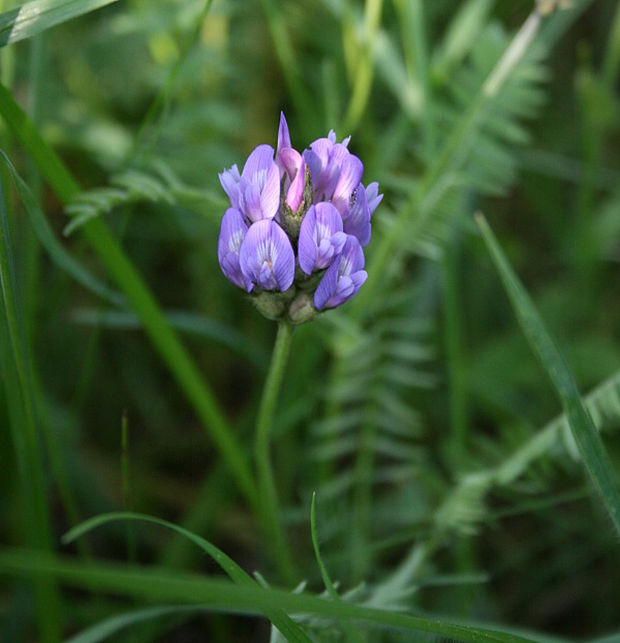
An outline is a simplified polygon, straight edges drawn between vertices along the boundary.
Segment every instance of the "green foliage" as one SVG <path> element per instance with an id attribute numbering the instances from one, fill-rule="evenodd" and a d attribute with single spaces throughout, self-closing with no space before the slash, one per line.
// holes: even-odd
<path id="1" fill-rule="evenodd" d="M 6 46 L 24 39 L 30 38 L 52 27 L 87 13 L 116 1 L 117 0 L 81 0 L 77 2 L 73 0 L 32 0 L 14 9 L 0 14 L 0 46 Z"/>
<path id="2" fill-rule="evenodd" d="M 618 627 L 617 471 L 620 465 L 620 348 L 617 341 L 620 210 L 619 128 L 620 10 L 614 0 L 547 2 L 474 0 L 262 1 L 217 0 L 35 1 L 0 6 L 0 134 L 2 187 L 0 377 L 0 641 L 219 640 L 332 642 L 613 640 Z M 273 328 L 220 273 L 216 253 L 219 223 L 227 202 L 216 173 L 244 159 L 259 142 L 275 145 L 279 110 L 284 109 L 297 148 L 333 129 L 364 162 L 364 181 L 378 181 L 385 198 L 373 216 L 373 237 L 367 249 L 368 281 L 350 303 L 294 330 Z M 498 280 L 473 220 L 474 211 L 485 211 L 498 242 L 484 232 L 502 279 Z"/>

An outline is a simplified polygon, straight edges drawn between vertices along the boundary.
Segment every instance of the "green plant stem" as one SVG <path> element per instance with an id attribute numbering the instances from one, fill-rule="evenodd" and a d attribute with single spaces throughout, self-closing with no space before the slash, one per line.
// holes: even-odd
<path id="1" fill-rule="evenodd" d="M 47 499 L 44 465 L 41 454 L 31 370 L 18 285 L 16 277 L 5 202 L 5 195 L 2 185 L 7 183 L 7 172 L 3 170 L 0 179 L 0 331 L 3 335 L 0 351 L 0 363 L 6 379 L 5 385 L 9 402 L 10 425 L 21 487 L 24 493 L 23 519 L 26 539 L 30 546 L 38 550 L 52 551 L 51 519 Z M 38 620 L 38 632 L 42 643 L 54 643 L 60 640 L 61 628 L 61 598 L 55 583 L 37 579 L 34 585 Z"/>
<path id="2" fill-rule="evenodd" d="M 265 535 L 270 543 L 275 561 L 284 578 L 291 583 L 296 581 L 292 559 L 285 538 L 270 453 L 270 444 L 274 413 L 290 350 L 293 328 L 288 322 L 284 321 L 279 324 L 270 366 L 264 386 L 259 409 L 256 427 L 255 452 L 258 480 L 259 506 Z"/>
<path id="3" fill-rule="evenodd" d="M 467 382 L 467 368 L 464 347 L 461 309 L 458 261 L 460 240 L 457 235 L 445 249 L 442 257 L 441 272 L 443 297 L 444 339 L 450 391 L 450 435 L 447 445 L 449 449 L 449 461 L 455 463 L 459 462 L 466 448 L 468 425 Z"/>
<path id="4" fill-rule="evenodd" d="M 93 219 L 82 226 L 81 232 L 87 239 L 112 278 L 123 292 L 132 308 L 141 321 L 147 335 L 175 378 L 178 384 L 200 419 L 206 431 L 218 448 L 237 485 L 253 509 L 257 510 L 257 496 L 252 473 L 244 452 L 210 388 L 203 379 L 194 361 L 169 324 L 153 295 L 136 270 L 118 242 L 101 219 Z M 66 203 L 80 192 L 80 186 L 53 150 L 44 140 L 37 129 L 4 86 L 0 85 L 0 113 L 9 128 L 25 147 L 61 202 Z"/>

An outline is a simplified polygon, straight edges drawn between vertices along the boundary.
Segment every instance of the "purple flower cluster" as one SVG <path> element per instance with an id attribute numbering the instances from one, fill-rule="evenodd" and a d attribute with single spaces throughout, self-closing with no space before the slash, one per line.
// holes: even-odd
<path id="1" fill-rule="evenodd" d="M 317 139 L 301 154 L 293 148 L 285 116 L 281 114 L 276 152 L 270 145 L 260 145 L 250 154 L 240 174 L 236 165 L 220 174 L 219 179 L 232 204 L 223 216 L 218 243 L 218 259 L 223 272 L 230 281 L 252 294 L 262 312 L 272 318 L 288 317 L 293 322 L 305 321 L 324 309 L 339 306 L 357 293 L 367 277 L 363 248 L 370 242 L 372 214 L 382 199 L 377 183 L 362 185 L 363 163 L 348 150 L 349 137 L 338 144 L 334 131 L 330 131 L 328 137 Z"/>

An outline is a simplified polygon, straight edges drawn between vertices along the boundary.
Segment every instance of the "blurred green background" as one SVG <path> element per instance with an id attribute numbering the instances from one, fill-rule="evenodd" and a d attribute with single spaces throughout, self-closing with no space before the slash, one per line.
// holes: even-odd
<path id="1" fill-rule="evenodd" d="M 546 375 L 527 346 L 471 215 L 483 211 L 570 365 L 582 393 L 593 392 L 590 409 L 617 472 L 620 461 L 620 100 L 620 11 L 615 0 L 575 1 L 546 17 L 496 95 L 487 92 L 496 64 L 535 6 L 530 0 L 374 0 L 198 1 L 190 0 L 123 0 L 43 30 L 38 28 L 0 51 L 0 79 L 84 190 L 67 201 L 51 185 L 44 164 L 7 120 L 3 98 L 0 142 L 63 248 L 87 271 L 113 288 L 123 288 L 82 231 L 101 218 L 165 311 L 251 462 L 254 421 L 276 330 L 220 272 L 215 251 L 220 221 L 227 204 L 216 173 L 244 160 L 263 141 L 275 146 L 280 109 L 286 113 L 294 146 L 300 150 L 332 128 L 365 163 L 364 182 L 379 181 L 385 199 L 373 217 L 373 239 L 368 249 L 370 279 L 356 300 L 296 330 L 273 428 L 272 452 L 277 487 L 298 581 L 317 594 L 324 590 L 310 539 L 310 500 L 317 491 L 317 527 L 325 564 L 347 600 L 591 641 L 618 628 L 618 536 L 583 474 L 571 435 L 562 421 L 545 428 L 562 411 Z M 25 341 L 31 360 L 37 443 L 30 443 L 30 464 L 39 462 L 53 552 L 210 574 L 219 573 L 197 548 L 167 531 L 137 523 L 113 523 L 65 547 L 59 537 L 82 519 L 125 508 L 176 522 L 217 544 L 249 573 L 258 570 L 275 586 L 292 587 L 275 563 L 254 513 L 166 359 L 129 305 L 116 306 L 78 283 L 40 243 L 41 231 L 3 164 L 2 177 Z M 29 495 L 18 454 L 21 428 L 5 323 L 0 396 L 0 542 L 9 547 L 28 545 Z M 161 618 L 112 640 L 163 641 L 267 641 L 267 621 L 211 613 Z M 35 596 L 27 582 L 5 574 L 0 584 L 0 641 L 43 640 Z M 66 637 L 141 601 L 63 587 L 60 620 Z M 349 635 L 316 619 L 306 624 L 317 640 L 348 640 Z M 411 640 L 410 635 L 369 628 L 361 641 Z M 9 34 L 15 3 L 0 2 Z"/>

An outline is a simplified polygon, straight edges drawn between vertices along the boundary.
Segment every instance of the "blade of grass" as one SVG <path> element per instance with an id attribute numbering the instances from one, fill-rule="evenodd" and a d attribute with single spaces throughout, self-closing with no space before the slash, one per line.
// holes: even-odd
<path id="1" fill-rule="evenodd" d="M 515 643 L 539 640 L 510 632 L 432 618 L 412 615 L 344 602 L 338 602 L 306 594 L 296 594 L 276 589 L 267 590 L 257 586 L 236 585 L 231 582 L 191 575 L 172 574 L 152 569 L 129 570 L 119 565 L 86 563 L 69 557 L 47 556 L 36 552 L 12 549 L 0 550 L 0 574 L 30 576 L 34 575 L 51 576 L 74 587 L 101 592 L 111 592 L 140 598 L 198 604 L 216 611 L 252 615 L 258 615 L 268 610 L 281 609 L 289 613 L 310 614 L 329 619 L 354 621 L 381 628 L 398 629 L 408 632 L 427 632 L 460 641 L 476 643 L 492 642 L 501 643 Z"/>
<path id="2" fill-rule="evenodd" d="M 81 231 L 92 246 L 112 278 L 118 285 L 141 320 L 147 334 L 174 376 L 200 419 L 206 431 L 217 447 L 245 498 L 256 509 L 258 505 L 252 474 L 244 452 L 211 390 L 203 379 L 198 369 L 185 348 L 166 320 L 162 311 L 150 291 L 102 220 L 94 218 L 82 227 Z M 35 160 L 43 177 L 47 180 L 61 202 L 66 203 L 80 191 L 79 185 L 63 164 L 52 148 L 48 145 L 6 88 L 0 85 L 0 113 L 9 128 Z"/>
<path id="3" fill-rule="evenodd" d="M 122 512 L 99 515 L 75 527 L 63 536 L 63 542 L 69 543 L 99 526 L 118 520 L 135 521 L 141 521 L 155 524 L 177 532 L 195 544 L 211 557 L 234 582 L 241 585 L 256 586 L 256 581 L 222 551 L 203 538 L 173 523 L 147 515 L 131 512 Z M 309 639 L 300 626 L 295 623 L 286 613 L 279 609 L 266 611 L 264 615 L 293 643 L 311 643 Z"/>
<path id="4" fill-rule="evenodd" d="M 0 14 L 0 47 L 12 44 L 21 40 L 29 38 L 52 27 L 117 1 L 118 0 L 33 0 L 18 7 Z"/>
<path id="5" fill-rule="evenodd" d="M 544 367 L 556 391 L 564 409 L 570 429 L 578 447 L 587 473 L 594 487 L 597 491 L 616 529 L 620 534 L 620 500 L 618 493 L 616 478 L 601 438 L 581 399 L 577 386 L 567 363 L 548 332 L 533 303 L 506 259 L 491 229 L 483 216 L 478 213 L 476 220 L 488 250 L 502 281 L 520 325 L 532 349 Z"/>
<path id="6" fill-rule="evenodd" d="M 324 584 L 330 598 L 335 601 L 342 600 L 338 593 L 334 584 L 323 561 L 320 551 L 316 522 L 316 492 L 313 492 L 311 504 L 311 514 L 310 518 L 311 536 L 315 556 L 321 575 Z M 358 642 L 363 640 L 361 634 L 349 623 L 343 623 L 343 628 L 348 641 L 356 641 Z"/>
<path id="7" fill-rule="evenodd" d="M 186 614 L 188 617 L 200 612 L 209 611 L 205 608 L 193 605 L 181 605 L 179 606 L 157 606 L 121 614 L 110 617 L 85 630 L 65 641 L 64 643 L 98 643 L 108 638 L 122 630 L 136 624 L 170 615 L 181 615 Z"/>
<path id="8" fill-rule="evenodd" d="M 25 493 L 24 520 L 26 538 L 31 546 L 50 551 L 51 547 L 51 533 L 49 509 L 47 503 L 45 481 L 39 443 L 33 390 L 26 342 L 11 246 L 3 186 L 4 177 L 0 174 L 0 285 L 2 293 L 2 326 L 6 326 L 6 338 L 3 342 L 3 371 L 6 378 L 11 378 L 11 382 L 7 382 L 7 393 L 12 407 L 11 420 L 13 438 L 20 477 L 20 485 Z M 40 578 L 35 585 L 39 633 L 42 641 L 51 643 L 60 639 L 60 597 L 54 583 Z"/>

